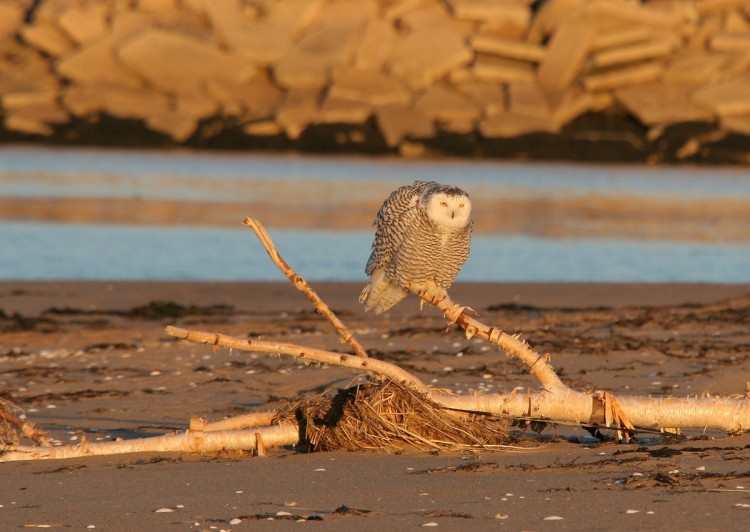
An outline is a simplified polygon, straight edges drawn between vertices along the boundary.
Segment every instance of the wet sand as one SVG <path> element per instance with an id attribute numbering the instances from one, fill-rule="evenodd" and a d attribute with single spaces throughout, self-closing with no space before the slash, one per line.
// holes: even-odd
<path id="1" fill-rule="evenodd" d="M 290 448 L 272 450 L 269 457 L 234 454 L 213 455 L 135 454 L 81 459 L 0 464 L 0 526 L 9 529 L 39 525 L 107 530 L 245 530 L 272 521 L 318 521 L 346 530 L 405 529 L 434 523 L 441 529 L 611 529 L 722 530 L 743 529 L 750 513 L 750 437 L 690 430 L 675 438 L 642 432 L 631 445 L 596 441 L 578 427 L 548 426 L 539 437 L 527 430 L 530 448 L 482 453 L 344 452 L 302 454 Z M 344 348 L 331 328 L 290 285 L 283 283 L 26 282 L 0 282 L 0 395 L 25 409 L 28 417 L 61 443 L 142 437 L 185 429 L 191 414 L 214 420 L 250 411 L 284 408 L 292 401 L 356 383 L 359 376 L 345 369 L 307 367 L 290 360 L 235 352 L 176 341 L 163 334 L 167 324 L 339 350 Z M 462 284 L 452 290 L 453 298 L 479 310 L 483 320 L 510 332 L 521 332 L 537 351 L 549 354 L 564 382 L 577 389 L 607 388 L 617 394 L 687 395 L 744 393 L 750 343 L 750 285 L 501 284 Z M 448 326 L 433 308 L 420 312 L 413 297 L 382 316 L 364 315 L 357 302 L 359 283 L 319 283 L 314 286 L 375 357 L 397 363 L 430 384 L 462 394 L 537 388 L 534 380 L 519 363 Z"/>

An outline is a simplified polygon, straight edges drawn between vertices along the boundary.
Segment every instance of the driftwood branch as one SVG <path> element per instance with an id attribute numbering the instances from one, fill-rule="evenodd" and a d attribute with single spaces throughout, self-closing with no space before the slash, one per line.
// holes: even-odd
<path id="1" fill-rule="evenodd" d="M 228 450 L 253 450 L 257 453 L 266 447 L 290 445 L 298 442 L 298 427 L 290 423 L 285 423 L 277 425 L 260 427 L 243 430 L 231 430 L 207 431 L 200 427 L 192 428 L 185 432 L 138 439 L 91 443 L 85 440 L 77 444 L 55 447 L 36 447 L 20 446 L 0 455 L 0 462 L 24 460 L 57 459 L 142 452 L 173 452 L 212 453 Z"/>
<path id="2" fill-rule="evenodd" d="M 403 369 L 387 362 L 371 358 L 365 358 L 287 343 L 238 338 L 213 332 L 191 330 L 170 326 L 166 326 L 166 333 L 176 338 L 206 344 L 259 353 L 290 356 L 299 361 L 311 363 L 317 363 L 347 367 L 358 371 L 372 373 L 384 378 L 391 379 L 422 393 L 426 393 L 429 388 L 419 379 Z"/>
<path id="3" fill-rule="evenodd" d="M 474 396 L 452 396 L 438 390 L 430 390 L 416 377 L 394 364 L 370 358 L 366 361 L 346 355 L 297 345 L 266 341 L 247 340 L 211 332 L 167 327 L 167 334 L 181 339 L 239 350 L 290 356 L 296 359 L 346 367 L 396 381 L 421 393 L 426 393 L 428 398 L 442 407 L 460 411 L 482 413 L 512 418 L 546 420 L 552 422 L 571 423 L 617 429 L 638 429 L 659 430 L 667 428 L 701 428 L 722 430 L 732 433 L 750 430 L 750 401 L 744 398 L 734 399 L 660 398 L 619 396 L 616 400 L 609 392 L 587 393 L 579 392 L 561 384 L 550 390 L 529 393 L 489 394 Z M 624 419 L 629 419 L 632 425 L 623 423 Z M 531 351 L 529 347 L 524 347 L 523 351 Z"/>
<path id="4" fill-rule="evenodd" d="M 240 350 L 292 357 L 299 361 L 340 366 L 377 376 L 382 383 L 393 382 L 430 402 L 449 416 L 479 415 L 577 424 L 615 429 L 620 437 L 637 428 L 653 430 L 680 428 L 718 429 L 733 433 L 750 430 L 750 400 L 747 395 L 737 398 L 660 398 L 615 396 L 609 392 L 584 393 L 571 389 L 560 380 L 550 363 L 550 355 L 536 353 L 519 335 L 510 335 L 467 314 L 467 309 L 448 299 L 434 300 L 427 293 L 416 294 L 443 312 L 447 319 L 463 328 L 467 338 L 480 337 L 522 362 L 539 381 L 541 390 L 528 393 L 490 394 L 458 397 L 428 387 L 420 379 L 394 364 L 370 358 L 351 332 L 298 274 L 283 260 L 260 222 L 247 218 L 244 223 L 255 231 L 272 260 L 301 292 L 305 294 L 352 348 L 356 356 L 286 343 L 238 338 L 214 332 L 190 330 L 168 326 L 167 334 L 179 339 Z M 215 452 L 223 450 L 251 450 L 262 455 L 267 447 L 295 444 L 303 436 L 301 426 L 293 422 L 277 420 L 277 412 L 261 412 L 211 423 L 198 419 L 191 420 L 190 429 L 183 433 L 126 441 L 91 443 L 85 440 L 76 445 L 48 448 L 18 446 L 0 456 L 0 461 L 62 458 L 133 452 Z M 397 420 L 404 413 L 395 412 Z"/>
<path id="5" fill-rule="evenodd" d="M 329 321 L 341 336 L 341 342 L 349 344 L 356 355 L 362 357 L 367 357 L 367 353 L 348 327 L 343 323 L 302 277 L 295 272 L 281 256 L 261 222 L 252 218 L 246 217 L 243 222 L 255 232 L 274 264 L 278 267 L 297 289 L 305 295 L 313 304 L 319 313 Z"/>

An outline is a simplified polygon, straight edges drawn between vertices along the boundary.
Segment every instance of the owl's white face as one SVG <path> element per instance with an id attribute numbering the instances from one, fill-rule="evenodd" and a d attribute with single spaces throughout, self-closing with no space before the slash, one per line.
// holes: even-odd
<path id="1" fill-rule="evenodd" d="M 451 229 L 459 229 L 463 228 L 470 223 L 471 217 L 471 203 L 470 198 L 466 195 L 450 195 L 443 192 L 437 192 L 432 194 L 427 198 L 426 211 L 430 219 L 440 226 Z"/>

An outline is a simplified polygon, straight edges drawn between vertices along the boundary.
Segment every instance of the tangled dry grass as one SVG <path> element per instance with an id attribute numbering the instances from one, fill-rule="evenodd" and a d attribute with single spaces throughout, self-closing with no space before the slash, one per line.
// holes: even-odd
<path id="1" fill-rule="evenodd" d="M 374 380 L 296 403 L 279 416 L 299 424 L 302 442 L 311 451 L 327 451 L 339 449 L 356 450 L 374 450 L 396 453 L 411 451 L 452 451 L 494 449 L 512 446 L 518 442 L 510 432 L 506 420 L 486 415 L 451 411 L 440 407 L 423 395 L 396 382 L 389 380 Z"/>

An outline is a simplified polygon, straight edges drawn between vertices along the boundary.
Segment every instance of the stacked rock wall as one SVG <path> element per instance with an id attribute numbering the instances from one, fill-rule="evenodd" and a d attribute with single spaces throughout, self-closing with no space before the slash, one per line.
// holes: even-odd
<path id="1" fill-rule="evenodd" d="M 233 0 L 0 0 L 0 111 L 3 121 L 2 139 L 117 144 L 212 146 L 396 152 L 412 156 L 428 152 L 473 155 L 506 155 L 595 158 L 594 146 L 614 146 L 613 160 L 723 160 L 750 163 L 750 2 L 746 0 L 544 0 Z"/>

